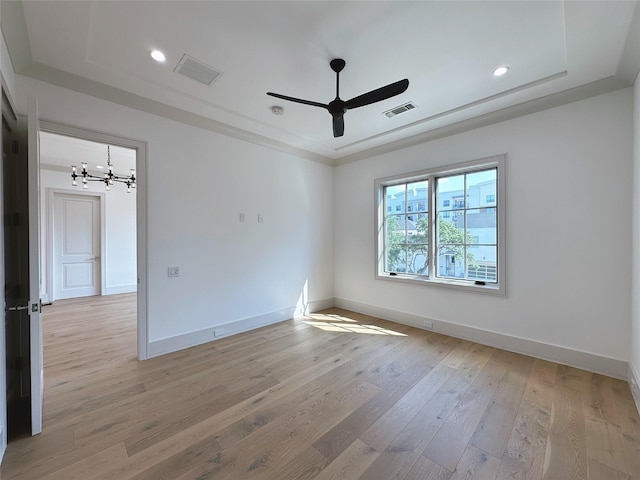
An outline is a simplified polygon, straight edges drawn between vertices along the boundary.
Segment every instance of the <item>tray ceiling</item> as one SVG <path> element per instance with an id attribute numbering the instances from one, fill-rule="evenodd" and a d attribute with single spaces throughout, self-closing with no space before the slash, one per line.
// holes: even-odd
<path id="1" fill-rule="evenodd" d="M 631 26 L 638 24 L 637 2 L 619 1 L 506 1 L 408 1 L 344 2 L 322 1 L 279 2 L 129 1 L 32 1 L 3 3 L 2 20 L 6 42 L 17 73 L 39 79 L 223 133 L 335 165 L 384 151 L 631 85 L 638 70 L 637 38 Z M 335 75 L 328 66 L 332 58 L 343 58 L 348 62 L 340 77 L 340 94 L 344 100 L 406 77 L 411 82 L 407 91 L 397 97 L 346 112 L 344 137 L 333 138 L 330 115 L 324 109 L 288 102 L 265 95 L 269 91 L 328 104 L 335 97 Z M 221 73 L 207 86 L 174 71 L 185 54 Z M 384 112 L 411 101 L 417 107 L 390 119 Z M 168 57 L 164 63 L 156 63 L 148 53 L 156 47 Z M 494 78 L 492 71 L 503 64 L 511 67 L 506 75 Z M 285 108 L 282 116 L 271 113 L 274 105 Z"/>

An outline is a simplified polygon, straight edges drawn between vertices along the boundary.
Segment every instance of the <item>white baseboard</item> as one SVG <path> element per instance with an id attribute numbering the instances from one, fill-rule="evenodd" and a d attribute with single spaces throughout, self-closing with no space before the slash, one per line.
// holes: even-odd
<path id="1" fill-rule="evenodd" d="M 6 449 L 6 443 L 7 445 L 5 430 L 4 431 L 4 426 L 0 426 L 0 463 L 1 465 Z"/>
<path id="2" fill-rule="evenodd" d="M 627 378 L 632 395 L 637 409 L 640 414 L 640 389 L 638 381 L 638 376 L 635 371 L 631 363 L 629 363 L 628 368 Z"/>
<path id="3" fill-rule="evenodd" d="M 137 292 L 137 287 L 136 283 L 131 285 L 121 285 L 109 287 L 105 287 L 101 293 L 103 296 Z M 44 292 L 40 294 L 42 303 L 49 303 L 51 300 L 48 292 Z"/>
<path id="4" fill-rule="evenodd" d="M 430 318 L 384 308 L 340 298 L 334 298 L 334 306 L 423 329 L 425 320 L 431 321 L 434 327 L 427 330 L 464 339 L 518 353 L 578 368 L 624 380 L 628 380 L 628 363 L 624 361 L 555 345 L 551 345 L 527 339 L 507 335 L 452 323 Z"/>
<path id="5" fill-rule="evenodd" d="M 313 301 L 307 304 L 306 313 L 313 313 L 322 310 L 330 308 L 334 306 L 334 298 L 328 298 L 330 299 L 325 299 Z"/>
<path id="6" fill-rule="evenodd" d="M 290 307 L 285 309 L 253 317 L 220 324 L 203 329 L 176 336 L 149 342 L 148 349 L 148 358 L 150 358 L 206 343 L 215 340 L 269 325 L 293 318 L 295 311 L 295 307 Z M 213 332 L 219 329 L 223 329 L 225 333 L 216 337 Z"/>
<path id="7" fill-rule="evenodd" d="M 288 307 L 280 310 L 257 316 L 233 321 L 213 326 L 200 330 L 176 336 L 149 342 L 148 349 L 148 358 L 158 356 L 198 345 L 222 338 L 292 319 L 296 313 L 297 307 Z M 307 311 L 312 312 L 332 307 L 334 303 L 333 298 L 309 302 L 307 306 Z M 214 330 L 224 328 L 224 334 L 217 337 L 214 334 Z"/>
<path id="8" fill-rule="evenodd" d="M 339 298 L 310 301 L 306 311 L 313 312 L 334 306 L 423 329 L 425 320 L 431 321 L 434 327 L 427 330 L 439 333 L 554 362 L 629 381 L 636 403 L 640 407 L 640 393 L 637 377 L 627 362 L 595 354 L 484 330 L 408 313 Z M 294 306 L 253 317 L 237 320 L 176 336 L 149 342 L 148 351 L 149 358 L 191 347 L 293 318 L 298 309 Z M 224 328 L 224 335 L 214 337 L 214 330 Z"/>
<path id="9" fill-rule="evenodd" d="M 126 293 L 130 293 L 137 292 L 137 284 L 132 284 L 130 285 L 121 285 L 105 287 L 102 293 L 103 296 L 112 295 Z"/>
<path id="10" fill-rule="evenodd" d="M 289 307 L 280 310 L 257 316 L 220 324 L 203 329 L 176 336 L 149 342 L 148 349 L 148 358 L 154 357 L 202 344 L 215 340 L 277 323 L 294 318 L 296 311 L 296 307 Z M 323 300 L 313 301 L 308 304 L 308 311 L 315 311 L 333 306 L 333 298 Z M 223 329 L 225 333 L 216 337 L 213 332 L 219 329 Z"/>

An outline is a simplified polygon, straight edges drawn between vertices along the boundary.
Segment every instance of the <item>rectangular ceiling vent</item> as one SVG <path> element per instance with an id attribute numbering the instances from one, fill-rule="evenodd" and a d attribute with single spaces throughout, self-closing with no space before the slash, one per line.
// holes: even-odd
<path id="1" fill-rule="evenodd" d="M 417 106 L 411 102 L 409 102 L 404 104 L 383 112 L 387 117 L 391 118 L 395 116 L 413 109 L 417 108 Z"/>
<path id="2" fill-rule="evenodd" d="M 186 54 L 185 53 L 175 68 L 174 71 L 205 85 L 210 86 L 222 72 L 218 71 L 206 64 Z"/>

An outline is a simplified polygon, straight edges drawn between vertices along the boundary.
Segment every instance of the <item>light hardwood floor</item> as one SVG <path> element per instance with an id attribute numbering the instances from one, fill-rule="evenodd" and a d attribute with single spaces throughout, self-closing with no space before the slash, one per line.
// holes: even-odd
<path id="1" fill-rule="evenodd" d="M 2 467 L 2 479 L 154 479 L 224 480 L 357 479 L 483 480 L 488 479 L 607 480 L 640 479 L 640 420 L 627 385 L 620 380 L 336 309 L 224 339 L 143 362 L 136 361 L 135 297 L 131 295 L 60 301 L 45 310 L 45 393 L 43 434 L 9 444 Z"/>

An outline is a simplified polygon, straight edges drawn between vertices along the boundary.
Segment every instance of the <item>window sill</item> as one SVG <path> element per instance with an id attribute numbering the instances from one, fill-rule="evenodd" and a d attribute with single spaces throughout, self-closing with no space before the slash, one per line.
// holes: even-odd
<path id="1" fill-rule="evenodd" d="M 394 275 L 378 272 L 375 279 L 408 284 L 431 286 L 444 288 L 471 293 L 485 294 L 501 296 L 506 296 L 506 290 L 503 284 L 494 284 L 494 283 L 482 285 L 476 284 L 470 281 L 463 281 L 439 279 L 431 279 L 398 273 Z"/>

